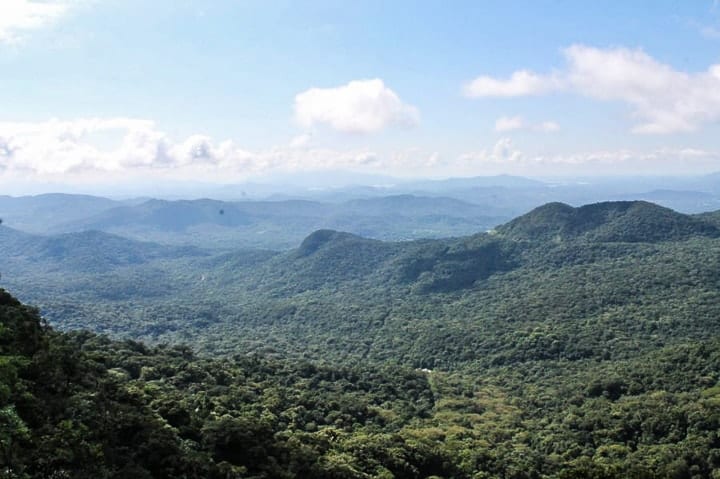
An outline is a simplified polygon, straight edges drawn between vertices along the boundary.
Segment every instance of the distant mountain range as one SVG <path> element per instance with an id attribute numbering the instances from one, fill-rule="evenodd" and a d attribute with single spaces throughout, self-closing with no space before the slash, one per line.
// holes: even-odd
<path id="1" fill-rule="evenodd" d="M 259 201 L 226 202 L 206 199 L 169 201 L 156 199 L 120 202 L 87 196 L 43 195 L 38 197 L 0 198 L 0 213 L 8 226 L 29 232 L 49 234 L 98 230 L 140 240 L 182 245 L 191 245 L 230 249 L 244 246 L 277 249 L 286 249 L 295 246 L 312 231 L 323 228 L 339 229 L 369 237 L 392 240 L 456 236 L 489 229 L 506 219 L 501 216 L 488 215 L 483 207 L 451 198 L 402 195 L 352 200 L 341 203 L 327 203 L 305 200 Z"/>
<path id="2" fill-rule="evenodd" d="M 144 198 L 117 200 L 85 195 L 49 194 L 27 197 L 0 196 L 0 217 L 12 228 L 36 234 L 53 234 L 97 230 L 142 241 L 230 250 L 240 247 L 285 250 L 295 247 L 309 234 L 318 229 L 339 230 L 370 238 L 392 241 L 462 236 L 488 230 L 543 204 L 561 202 L 574 206 L 608 200 L 652 202 L 684 213 L 699 213 L 720 209 L 720 175 L 708 175 L 694 178 L 600 178 L 545 181 L 509 176 L 454 178 L 443 180 L 405 181 L 384 177 L 357 177 L 357 181 L 375 181 L 379 183 L 333 187 L 330 181 L 321 182 L 319 188 L 294 186 L 266 185 L 229 185 L 211 190 L 220 198 L 237 198 L 233 200 L 205 199 L 179 200 Z M 339 177 L 350 182 L 352 174 Z"/>

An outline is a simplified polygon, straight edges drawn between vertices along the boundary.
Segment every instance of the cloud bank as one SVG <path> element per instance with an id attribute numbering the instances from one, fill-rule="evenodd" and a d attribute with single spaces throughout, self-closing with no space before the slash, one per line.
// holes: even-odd
<path id="1" fill-rule="evenodd" d="M 637 133 L 658 134 L 693 131 L 705 124 L 720 121 L 720 64 L 711 65 L 705 72 L 687 73 L 675 70 L 670 66 L 657 61 L 640 49 L 615 48 L 603 49 L 574 44 L 563 51 L 567 64 L 563 70 L 544 75 L 522 70 L 513 73 L 510 78 L 503 79 L 481 76 L 466 85 L 464 91 L 466 95 L 473 98 L 494 97 L 512 97 L 547 94 L 553 92 L 570 92 L 602 101 L 618 101 L 628 105 L 636 122 L 632 130 Z"/>
<path id="2" fill-rule="evenodd" d="M 483 171 L 489 174 L 507 173 L 531 176 L 543 176 L 552 175 L 562 176 L 603 175 L 613 176 L 620 175 L 647 175 L 649 171 L 655 174 L 669 174 L 682 175 L 715 172 L 720 164 L 720 153 L 691 148 L 661 148 L 649 151 L 641 151 L 629 149 L 582 152 L 570 154 L 544 155 L 528 154 L 515 147 L 509 138 L 502 138 L 492 148 L 461 154 L 458 161 L 471 166 L 474 171 Z"/>
<path id="3" fill-rule="evenodd" d="M 526 175 L 617 174 L 643 174 L 649 171 L 684 174 L 716 171 L 720 162 L 718 153 L 692 149 L 659 149 L 647 152 L 629 150 L 589 152 L 573 154 L 546 156 L 520 151 L 509 138 L 501 138 L 491 147 L 472 152 L 452 155 L 412 148 L 393 151 L 377 151 L 367 148 L 346 151 L 315 146 L 310 136 L 300 135 L 284 145 L 255 151 L 243 148 L 231 140 L 217 141 L 207 135 L 195 134 L 179 139 L 171 138 L 149 120 L 129 118 L 87 118 L 68 121 L 54 120 L 34 123 L 0 122 L 0 181 L 103 182 L 122 182 L 134 179 L 192 180 L 222 183 L 241 181 L 273 174 L 331 170 L 361 171 L 402 176 L 460 176 L 507 173 Z"/>
<path id="4" fill-rule="evenodd" d="M 344 152 L 310 147 L 310 137 L 305 135 L 294 138 L 287 146 L 274 147 L 261 151 L 252 151 L 242 148 L 231 140 L 217 141 L 206 135 L 196 134 L 177 140 L 170 137 L 149 120 L 128 118 L 88 118 L 68 121 L 54 120 L 34 123 L 0 122 L 0 177 L 10 176 L 28 179 L 61 180 L 71 178 L 125 178 L 133 175 L 146 178 L 150 176 L 178 179 L 201 179 L 211 181 L 226 181 L 246 178 L 273 171 L 288 172 L 342 167 L 347 168 L 371 164 L 374 153 L 367 150 L 349 151 Z"/>

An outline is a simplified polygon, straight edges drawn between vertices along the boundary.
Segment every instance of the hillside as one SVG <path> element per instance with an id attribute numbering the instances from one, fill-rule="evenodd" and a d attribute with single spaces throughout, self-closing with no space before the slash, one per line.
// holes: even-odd
<path id="1" fill-rule="evenodd" d="M 118 267 L 139 265 L 155 260 L 205 255 L 201 250 L 191 247 L 169 247 L 147 242 L 136 241 L 98 231 L 89 231 L 49 236 L 31 235 L 0 225 L 0 253 L 6 262 L 21 262 L 26 265 L 36 265 L 41 268 L 51 271 L 55 270 L 67 272 L 105 272 Z"/>
<path id="2" fill-rule="evenodd" d="M 479 230 L 488 229 L 506 218 L 486 214 L 483 207 L 447 198 L 431 198 L 408 195 L 401 195 L 334 203 L 325 203 L 304 200 L 224 202 L 213 200 L 172 201 L 150 200 L 140 204 L 107 209 L 98 214 L 62 225 L 58 230 L 65 231 L 100 230 L 133 238 L 173 244 L 186 244 L 227 249 L 242 247 L 270 249 L 288 249 L 298 244 L 306 236 L 318 229 L 335 229 L 377 239 L 408 239 L 466 234 Z"/>
<path id="3" fill-rule="evenodd" d="M 688 216 L 654 204 L 642 201 L 623 201 L 598 203 L 575 208 L 562 203 L 552 203 L 544 205 L 496 229 L 498 234 L 514 239 L 540 241 L 559 241 L 582 238 L 593 241 L 606 242 L 650 242 L 684 240 L 695 236 L 720 237 L 720 231 L 716 226 L 700 217 Z"/>
<path id="4" fill-rule="evenodd" d="M 0 196 L 0 217 L 7 223 L 18 229 L 33 233 L 46 233 L 65 223 L 75 221 L 99 214 L 104 211 L 120 206 L 123 203 L 105 198 L 86 195 L 75 195 L 54 193 L 32 196 L 18 197 Z"/>
<path id="5" fill-rule="evenodd" d="M 640 202 L 600 204 L 576 209 L 552 204 L 538 211 L 556 222 L 537 232 L 538 212 L 501 226 L 496 232 L 443 240 L 384 242 L 326 229 L 311 234 L 294 250 L 278 252 L 242 249 L 229 253 L 203 255 L 154 252 L 155 245 L 133 265 L 114 265 L 98 252 L 98 269 L 59 266 L 75 264 L 73 258 L 62 259 L 16 257 L 3 268 L 3 281 L 24 299 L 37 303 L 52 323 L 64 329 L 86 328 L 114 336 L 173 343 L 191 340 L 200 352 L 219 355 L 246 352 L 319 360 L 388 361 L 422 367 L 454 369 L 560 358 L 567 360 L 622 358 L 665 344 L 697 340 L 720 331 L 713 320 L 720 304 L 720 239 L 702 218 L 684 215 Z M 563 241 L 555 241 L 559 231 L 565 235 Z M 131 251 L 141 247 L 131 242 Z"/>
<path id="6" fill-rule="evenodd" d="M 65 333 L 48 329 L 33 310 L 0 291 L 0 406 L 5 444 L 13 444 L 0 461 L 32 479 L 70 472 L 72 477 L 149 478 L 194 477 L 368 478 L 487 477 L 549 478 L 709 477 L 720 465 L 715 433 L 720 426 L 720 324 L 720 241 L 710 215 L 686 216 L 641 201 L 579 206 L 550 204 L 489 232 L 453 239 L 385 242 L 333 230 L 319 230 L 307 236 L 294 250 L 282 252 L 243 249 L 215 254 L 137 242 L 97 232 L 43 238 L 0 227 L 4 283 L 38 306 L 47 321 Z"/>
<path id="7" fill-rule="evenodd" d="M 140 478 L 365 478 L 492 477 L 541 478 L 711 477 L 720 465 L 716 437 L 720 422 L 720 345 L 716 321 L 720 290 L 719 240 L 702 236 L 656 243 L 518 242 L 482 235 L 454 240 L 389 244 L 327 230 L 311 234 L 298 249 L 284 254 L 248 252 L 220 256 L 248 277 L 215 292 L 221 281 L 197 291 L 185 284 L 167 301 L 145 302 L 142 291 L 135 292 L 123 310 L 118 302 L 67 294 L 49 319 L 67 328 L 79 324 L 98 330 L 110 322 L 117 336 L 164 332 L 154 340 L 184 340 L 188 345 L 153 347 L 133 341 L 115 341 L 86 332 L 59 333 L 47 327 L 36 312 L 0 289 L 0 436 L 3 448 L 0 465 L 15 477 Z M 333 268 L 336 278 L 301 291 L 269 289 L 271 281 L 243 296 L 239 291 L 268 274 L 279 278 L 296 268 L 292 282 L 304 275 L 310 284 Z M 421 276 L 480 271 L 472 282 L 443 292 L 417 289 Z M 395 276 L 391 266 L 418 259 L 405 275 Z M 493 258 L 514 258 L 518 263 L 500 269 Z M 193 347 L 225 357 L 213 359 L 194 355 Z M 363 259 L 379 255 L 378 264 L 366 265 Z M 200 258 L 205 267 L 218 258 Z"/>

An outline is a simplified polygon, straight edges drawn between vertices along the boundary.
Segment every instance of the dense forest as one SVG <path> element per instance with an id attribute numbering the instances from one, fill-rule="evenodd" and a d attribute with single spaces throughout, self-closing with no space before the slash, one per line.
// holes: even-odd
<path id="1" fill-rule="evenodd" d="M 3 478 L 123 478 L 128 477 L 185 478 L 314 477 L 343 478 L 510 477 L 515 478 L 710 477 L 720 465 L 720 387 L 716 386 L 720 360 L 720 341 L 712 340 L 663 348 L 630 360 L 577 362 L 557 361 L 533 362 L 463 373 L 419 371 L 395 366 L 321 366 L 306 362 L 268 360 L 254 355 L 222 359 L 200 359 L 186 346 L 149 347 L 134 341 L 117 342 L 89 333 L 57 333 L 46 325 L 35 310 L 23 305 L 4 291 L 0 295 L 0 316 L 3 326 L 0 338 L 0 413 Z"/>
<path id="2" fill-rule="evenodd" d="M 38 237 L 0 226 L 4 286 L 41 309 L 26 306 L 3 290 L 0 294 L 0 477 L 15 478 L 304 478 L 715 478 L 720 468 L 720 218 L 717 214 L 685 215 L 645 202 L 613 202 L 575 208 L 552 202 L 487 233 L 452 239 L 387 243 L 329 230 L 316 231 L 291 251 L 238 250 L 220 253 L 193 247 L 166 247 L 101 233 Z"/>

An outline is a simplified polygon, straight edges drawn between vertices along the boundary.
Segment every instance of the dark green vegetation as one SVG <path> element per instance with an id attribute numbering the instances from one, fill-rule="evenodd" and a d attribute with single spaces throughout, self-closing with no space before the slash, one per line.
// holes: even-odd
<path id="1" fill-rule="evenodd" d="M 34 313 L 5 294 L 2 301 L 0 392 L 5 460 L 20 477 L 87 477 L 241 477 L 676 478 L 715 477 L 720 464 L 720 239 L 717 214 L 685 215 L 645 202 L 611 202 L 574 208 L 558 203 L 545 205 L 490 232 L 456 239 L 388 243 L 330 230 L 315 231 L 294 250 L 280 253 L 250 250 L 209 254 L 197 249 L 166 248 L 98 233 L 91 249 L 82 236 L 38 239 L 0 226 L 4 284 L 40 308 L 50 322 L 63 330 L 87 329 L 113 335 L 119 343 L 90 333 L 58 333 L 45 328 Z M 129 339 L 173 345 L 144 346 Z M 95 256 L 103 268 L 87 267 Z"/>

